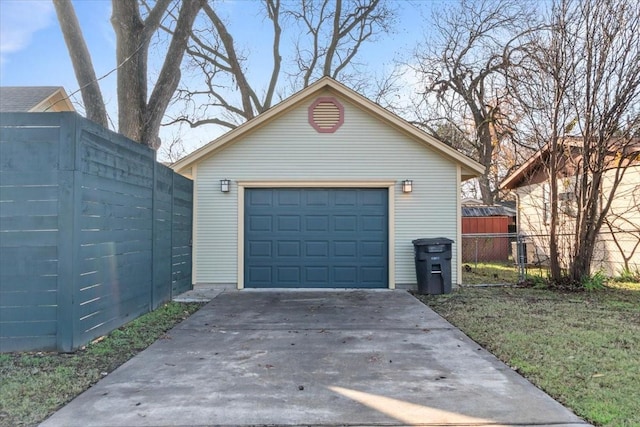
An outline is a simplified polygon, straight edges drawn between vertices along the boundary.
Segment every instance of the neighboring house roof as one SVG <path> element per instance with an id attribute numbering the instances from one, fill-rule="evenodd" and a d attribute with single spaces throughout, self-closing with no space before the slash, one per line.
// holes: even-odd
<path id="1" fill-rule="evenodd" d="M 523 164 L 501 182 L 498 189 L 505 190 L 511 190 L 524 185 L 535 183 L 533 177 L 537 178 L 538 183 L 541 175 L 547 175 L 547 172 L 543 170 L 550 154 L 550 148 L 548 143 Z M 575 137 L 566 137 L 562 139 L 561 146 L 564 156 L 559 167 L 559 176 L 567 176 L 575 172 L 575 165 L 570 165 L 571 162 L 575 162 L 583 156 L 579 148 L 583 146 L 581 138 Z M 607 157 L 608 161 L 613 161 L 620 153 L 631 162 L 635 163 L 640 152 L 640 138 L 634 138 L 630 140 L 625 140 L 623 145 L 614 140 L 607 144 Z"/>
<path id="2" fill-rule="evenodd" d="M 46 112 L 75 111 L 63 87 L 49 86 L 5 86 L 0 88 L 0 112 Z"/>
<path id="3" fill-rule="evenodd" d="M 222 149 L 227 145 L 235 143 L 244 136 L 258 129 L 278 117 L 324 90 L 334 91 L 357 107 L 370 114 L 385 123 L 461 166 L 462 180 L 474 178 L 482 174 L 485 169 L 482 165 L 414 126 L 358 93 L 329 77 L 324 77 L 252 119 L 212 141 L 173 164 L 172 168 L 178 172 L 186 171 L 196 163 Z"/>

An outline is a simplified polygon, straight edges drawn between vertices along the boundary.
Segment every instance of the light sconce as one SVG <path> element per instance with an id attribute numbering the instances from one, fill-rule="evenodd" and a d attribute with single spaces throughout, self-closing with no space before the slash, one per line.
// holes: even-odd
<path id="1" fill-rule="evenodd" d="M 230 180 L 225 178 L 220 180 L 220 191 L 224 193 L 228 193 L 230 190 Z"/>
<path id="2" fill-rule="evenodd" d="M 412 191 L 412 180 L 407 180 L 409 179 L 402 181 L 402 189 L 403 193 L 411 193 Z"/>

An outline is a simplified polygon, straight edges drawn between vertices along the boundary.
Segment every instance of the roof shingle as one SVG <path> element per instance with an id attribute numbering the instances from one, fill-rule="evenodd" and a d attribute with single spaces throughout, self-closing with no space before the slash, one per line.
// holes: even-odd
<path id="1" fill-rule="evenodd" d="M 43 101 L 48 98 L 61 88 L 57 86 L 35 86 L 31 87 L 19 86 L 6 86 L 0 88 L 0 112 L 28 112 Z"/>

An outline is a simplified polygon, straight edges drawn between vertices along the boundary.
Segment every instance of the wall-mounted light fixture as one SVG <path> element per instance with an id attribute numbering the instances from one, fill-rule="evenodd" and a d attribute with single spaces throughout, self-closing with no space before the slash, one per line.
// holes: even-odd
<path id="1" fill-rule="evenodd" d="M 408 180 L 408 179 L 402 181 L 402 189 L 403 193 L 411 193 L 412 191 L 412 180 Z"/>
<path id="2" fill-rule="evenodd" d="M 228 193 L 230 190 L 230 180 L 225 178 L 220 180 L 220 191 L 224 193 Z"/>

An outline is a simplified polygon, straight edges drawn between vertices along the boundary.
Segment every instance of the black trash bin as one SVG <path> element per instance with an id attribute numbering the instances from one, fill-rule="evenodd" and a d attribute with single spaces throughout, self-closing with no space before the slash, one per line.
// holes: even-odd
<path id="1" fill-rule="evenodd" d="M 452 289 L 451 278 L 451 269 L 452 247 L 453 240 L 446 238 L 422 238 L 413 241 L 418 289 L 419 294 L 443 294 L 450 293 Z"/>

